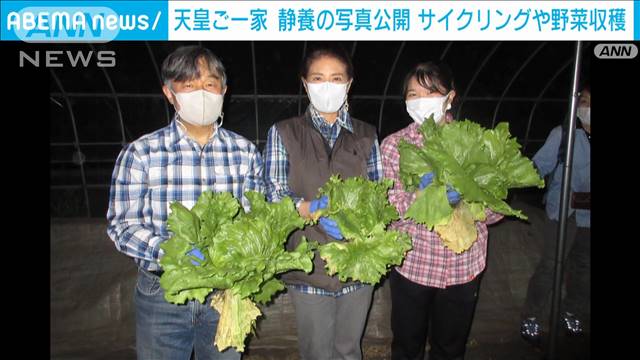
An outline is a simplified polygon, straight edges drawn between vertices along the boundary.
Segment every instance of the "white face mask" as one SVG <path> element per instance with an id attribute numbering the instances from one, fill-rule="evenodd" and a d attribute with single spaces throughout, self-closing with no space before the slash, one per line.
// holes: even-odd
<path id="1" fill-rule="evenodd" d="M 175 96 L 180 108 L 178 111 L 180 118 L 194 125 L 201 126 L 205 126 L 210 125 L 216 121 L 221 115 L 224 96 L 221 94 L 216 94 L 203 90 L 198 90 L 190 92 L 182 92 L 178 93 L 172 92 Z"/>
<path id="2" fill-rule="evenodd" d="M 577 115 L 583 125 L 590 126 L 590 107 L 578 107 L 577 110 Z"/>
<path id="3" fill-rule="evenodd" d="M 305 80 L 308 95 L 312 104 L 317 111 L 324 113 L 334 113 L 338 111 L 345 102 L 347 98 L 347 88 L 350 83 L 338 84 L 329 82 L 317 83 L 307 83 Z"/>
<path id="4" fill-rule="evenodd" d="M 435 122 L 438 123 L 444 119 L 444 104 L 447 100 L 447 96 L 439 96 L 437 97 L 425 97 L 409 100 L 406 101 L 406 109 L 413 120 L 419 124 L 421 124 L 433 114 Z M 448 104 L 446 110 L 450 109 L 452 105 Z"/>

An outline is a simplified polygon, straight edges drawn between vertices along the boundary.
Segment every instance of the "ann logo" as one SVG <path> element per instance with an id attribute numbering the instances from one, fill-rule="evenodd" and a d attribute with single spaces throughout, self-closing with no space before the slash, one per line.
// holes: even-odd
<path id="1" fill-rule="evenodd" d="M 635 44 L 629 43 L 623 43 L 619 44 L 598 44 L 594 49 L 594 53 L 598 58 L 603 59 L 632 59 L 636 57 L 638 53 L 638 49 Z"/>

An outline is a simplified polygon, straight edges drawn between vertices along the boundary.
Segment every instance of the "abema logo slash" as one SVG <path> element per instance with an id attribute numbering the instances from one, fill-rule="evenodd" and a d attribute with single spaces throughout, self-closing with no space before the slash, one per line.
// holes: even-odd
<path id="1" fill-rule="evenodd" d="M 151 19 L 145 14 L 119 14 L 107 7 L 98 7 L 85 6 L 81 7 L 27 7 L 21 10 L 7 13 L 5 20 L 6 27 L 2 30 L 14 33 L 18 39 L 27 42 L 107 42 L 115 39 L 121 31 L 133 32 L 151 30 L 157 25 L 157 19 Z"/>

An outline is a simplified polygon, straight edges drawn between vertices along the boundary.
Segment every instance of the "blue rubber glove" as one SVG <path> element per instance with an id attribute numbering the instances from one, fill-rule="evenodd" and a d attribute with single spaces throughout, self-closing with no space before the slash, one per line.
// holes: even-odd
<path id="1" fill-rule="evenodd" d="M 329 218 L 325 217 L 320 217 L 319 220 L 319 224 L 324 231 L 330 236 L 336 239 L 341 240 L 343 239 L 343 236 L 336 222 L 333 220 Z"/>
<path id="2" fill-rule="evenodd" d="M 189 255 L 195 257 L 199 259 L 199 261 L 198 261 L 195 259 L 191 259 L 191 262 L 193 265 L 200 266 L 202 261 L 206 260 L 205 259 L 204 255 L 200 252 L 200 250 L 194 247 L 193 249 L 186 253 L 186 255 Z"/>
<path id="3" fill-rule="evenodd" d="M 432 183 L 434 175 L 433 171 L 425 174 L 421 177 L 419 185 L 419 189 L 422 190 Z"/>
<path id="4" fill-rule="evenodd" d="M 456 191 L 449 185 L 447 185 L 447 196 L 448 200 L 451 205 L 455 205 L 459 202 L 461 198 L 460 194 Z M 423 175 L 420 181 L 419 187 L 420 191 L 430 185 L 433 181 L 434 173 L 430 172 Z"/>
<path id="5" fill-rule="evenodd" d="M 456 205 L 461 199 L 460 193 L 459 193 L 455 190 L 449 185 L 447 185 L 447 196 L 448 200 L 451 205 Z"/>
<path id="6" fill-rule="evenodd" d="M 328 207 L 328 203 L 329 199 L 326 195 L 311 201 L 310 203 L 309 212 L 312 213 L 322 209 L 326 209 Z"/>

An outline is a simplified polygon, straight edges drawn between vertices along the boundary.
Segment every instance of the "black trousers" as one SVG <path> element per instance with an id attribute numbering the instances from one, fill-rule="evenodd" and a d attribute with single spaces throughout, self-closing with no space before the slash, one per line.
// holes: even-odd
<path id="1" fill-rule="evenodd" d="M 480 275 L 469 283 L 453 286 L 443 289 L 419 285 L 407 279 L 393 269 L 390 275 L 390 284 L 392 304 L 391 317 L 391 326 L 393 334 L 392 347 L 392 360 L 413 359 L 424 360 L 426 340 L 428 336 L 430 345 L 429 360 L 459 360 L 463 359 L 479 291 Z"/>
<path id="2" fill-rule="evenodd" d="M 571 216 L 568 220 L 564 257 L 565 263 L 564 274 L 566 278 L 566 295 L 562 301 L 561 310 L 575 313 L 580 320 L 588 320 L 590 316 L 590 262 L 591 254 L 590 250 L 591 240 L 590 228 L 576 227 L 575 216 Z M 555 269 L 555 264 L 557 241 L 558 221 L 547 219 L 543 232 L 544 240 L 544 246 L 540 260 L 533 275 L 529 281 L 527 295 L 522 313 L 522 318 L 531 317 L 545 318 L 549 315 L 544 311 L 548 305 L 552 294 Z"/>

